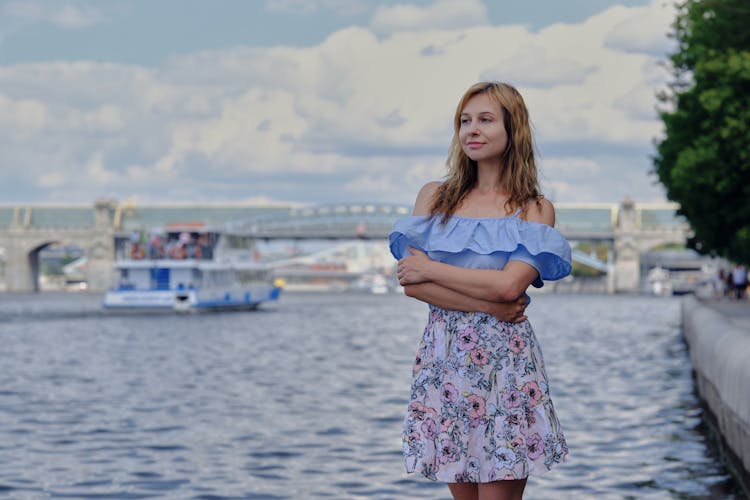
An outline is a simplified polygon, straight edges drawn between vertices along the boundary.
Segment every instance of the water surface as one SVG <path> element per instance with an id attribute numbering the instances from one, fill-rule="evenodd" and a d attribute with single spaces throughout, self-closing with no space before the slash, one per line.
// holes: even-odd
<path id="1" fill-rule="evenodd" d="M 100 296 L 89 294 L 7 295 L 0 295 L 0 497 L 19 499 L 62 498 L 119 499 L 151 498 L 230 499 L 374 498 L 378 499 L 449 498 L 446 487 L 404 473 L 400 456 L 400 428 L 407 402 L 412 359 L 427 316 L 426 306 L 401 295 L 290 294 L 256 312 L 179 315 L 105 315 L 99 311 Z M 536 295 L 528 312 L 543 348 L 553 398 L 570 446 L 569 462 L 528 483 L 526 499 L 734 499 L 731 481 L 705 440 L 686 347 L 679 331 L 679 301 L 669 298 L 562 295 Z"/>

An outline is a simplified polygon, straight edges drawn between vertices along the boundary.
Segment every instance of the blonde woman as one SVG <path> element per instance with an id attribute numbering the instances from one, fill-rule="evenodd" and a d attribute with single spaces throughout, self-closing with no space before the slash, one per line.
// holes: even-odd
<path id="1" fill-rule="evenodd" d="M 484 81 L 469 88 L 458 103 L 454 123 L 455 131 L 447 161 L 448 173 L 445 181 L 426 184 L 419 192 L 412 216 L 397 220 L 390 236 L 391 251 L 398 261 L 398 277 L 407 295 L 429 303 L 429 319 L 417 352 L 409 407 L 404 424 L 403 447 L 407 472 L 417 471 L 430 479 L 447 483 L 456 500 L 521 499 L 528 475 L 543 473 L 565 458 L 567 446 L 549 394 L 549 386 L 538 342 L 525 314 L 527 286 L 542 286 L 542 279 L 557 280 L 570 273 L 570 246 L 554 228 L 555 216 L 553 204 L 540 195 L 528 109 L 518 91 L 509 84 Z"/>

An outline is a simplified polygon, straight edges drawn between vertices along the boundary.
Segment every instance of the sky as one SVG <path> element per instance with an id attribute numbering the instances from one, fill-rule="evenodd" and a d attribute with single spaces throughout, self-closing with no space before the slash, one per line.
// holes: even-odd
<path id="1" fill-rule="evenodd" d="M 676 13 L 671 0 L 380 0 L 0 0 L 0 204 L 41 203 L 89 204 L 102 197 L 138 203 L 412 203 L 422 184 L 443 178 L 455 107 L 464 90 L 481 79 L 513 83 L 524 96 L 534 127 L 543 193 L 555 202 L 617 202 L 628 196 L 638 202 L 665 201 L 664 191 L 651 173 L 654 142 L 663 132 L 656 96 L 670 81 L 667 59 L 675 44 L 667 35 Z"/>

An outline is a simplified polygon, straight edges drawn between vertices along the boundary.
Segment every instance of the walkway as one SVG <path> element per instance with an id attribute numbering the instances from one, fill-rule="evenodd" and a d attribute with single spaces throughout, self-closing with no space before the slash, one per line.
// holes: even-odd
<path id="1" fill-rule="evenodd" d="M 746 299 L 742 300 L 727 299 L 717 300 L 702 300 L 701 302 L 707 306 L 712 308 L 723 315 L 728 319 L 750 333 L 750 300 Z"/>

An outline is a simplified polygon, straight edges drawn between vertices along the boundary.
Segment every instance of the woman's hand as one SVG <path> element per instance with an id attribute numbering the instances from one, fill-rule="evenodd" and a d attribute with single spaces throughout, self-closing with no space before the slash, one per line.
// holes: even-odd
<path id="1" fill-rule="evenodd" d="M 398 261 L 397 274 L 399 282 L 402 286 L 421 283 L 429 281 L 429 266 L 432 261 L 424 252 L 412 247 L 408 247 L 408 251 L 412 254 L 403 258 Z"/>
<path id="2" fill-rule="evenodd" d="M 499 320 L 504 322 L 519 323 L 526 320 L 525 311 L 529 304 L 530 299 L 525 293 L 512 302 L 494 303 L 491 306 L 489 313 Z"/>

